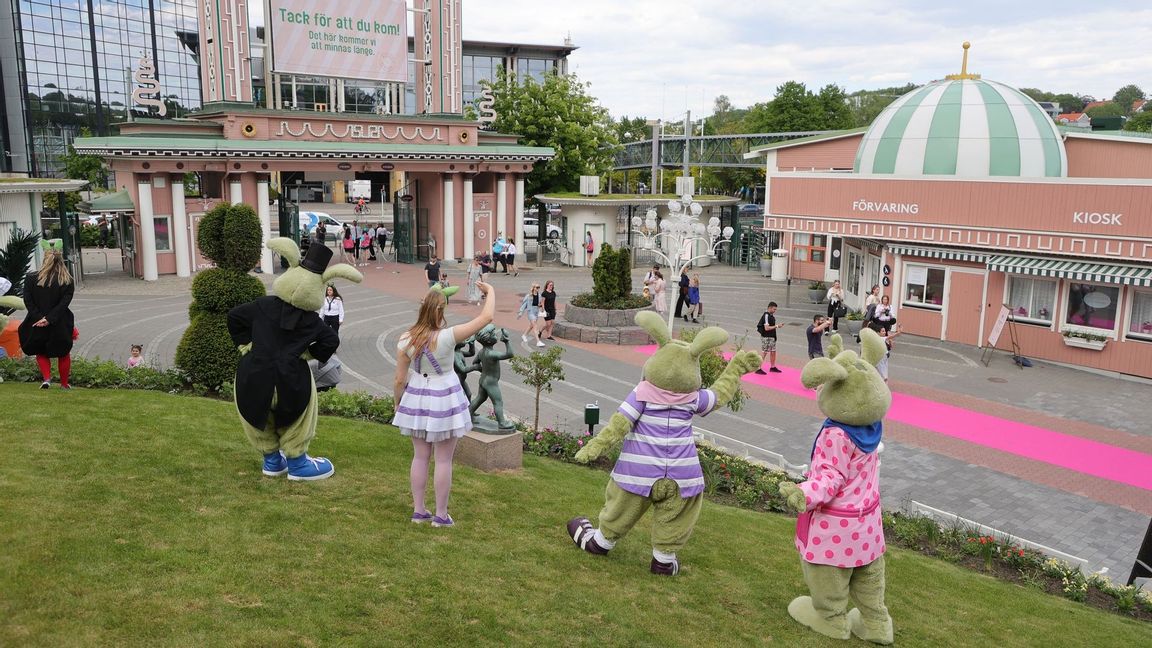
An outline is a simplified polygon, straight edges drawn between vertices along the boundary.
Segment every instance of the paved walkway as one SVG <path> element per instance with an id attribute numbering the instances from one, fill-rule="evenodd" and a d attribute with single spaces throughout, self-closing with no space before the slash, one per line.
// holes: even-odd
<path id="1" fill-rule="evenodd" d="M 1002 351 L 984 368 L 978 349 L 907 336 L 898 339 L 890 367 L 896 404 L 885 425 L 885 496 L 888 508 L 910 507 L 913 500 L 1080 558 L 1093 570 L 1106 568 L 1114 578 L 1126 578 L 1152 512 L 1148 475 L 1152 473 L 1152 402 L 1149 384 L 1040 363 L 1020 371 Z M 744 384 L 750 398 L 741 412 L 720 411 L 700 421 L 700 432 L 729 449 L 788 466 L 806 465 L 811 440 L 823 418 L 810 396 L 795 385 L 806 355 L 803 328 L 822 307 L 807 303 L 805 289 L 787 290 L 741 269 L 721 267 L 701 269 L 706 321 L 729 329 L 736 345 L 758 349 L 754 325 L 768 300 L 781 303 L 780 363 L 786 373 L 773 380 L 750 376 Z M 130 343 L 144 343 L 146 362 L 168 367 L 187 318 L 189 280 L 169 278 L 155 285 L 110 275 L 89 280 L 73 302 L 80 331 L 77 354 L 125 361 Z M 399 336 L 411 323 L 424 288 L 419 266 L 365 265 L 366 282 L 358 286 L 340 286 L 348 310 L 339 354 L 346 367 L 342 389 L 389 393 L 394 371 L 394 347 Z M 583 429 L 583 405 L 598 401 L 606 418 L 636 383 L 646 356 L 636 349 L 557 341 L 564 346 L 565 377 L 543 406 L 542 423 L 568 430 Z M 497 322 L 510 330 L 519 354 L 535 350 L 518 339 L 527 322 L 514 318 L 519 298 L 533 281 L 555 280 L 561 299 L 591 288 L 587 270 L 527 268 L 517 277 L 493 276 L 498 301 Z M 527 415 L 533 410 L 531 392 L 507 369 L 504 381 L 509 412 Z M 1107 456 L 1124 458 L 1126 468 L 1086 469 L 1073 454 L 1092 447 Z M 463 303 L 462 294 L 452 300 L 450 322 L 461 322 L 479 310 Z M 1066 441 L 1065 452 L 1030 447 L 1053 437 Z M 464 271 L 449 269 L 450 276 L 462 280 Z M 979 428 L 964 433 L 962 422 Z"/>

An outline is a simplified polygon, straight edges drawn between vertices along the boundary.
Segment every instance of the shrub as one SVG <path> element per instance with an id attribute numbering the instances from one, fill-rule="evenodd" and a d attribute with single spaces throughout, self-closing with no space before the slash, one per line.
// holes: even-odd
<path id="1" fill-rule="evenodd" d="M 225 314 L 215 313 L 204 313 L 194 318 L 179 343 L 175 358 L 176 365 L 186 373 L 190 382 L 212 389 L 218 389 L 223 383 L 234 381 L 239 358 L 239 354 L 227 330 L 227 318 Z"/>
<path id="2" fill-rule="evenodd" d="M 84 223 L 81 225 L 80 238 L 80 243 L 81 247 L 96 247 L 100 244 L 99 226 Z M 119 248 L 117 236 L 114 230 L 110 229 L 108 240 L 108 248 Z"/>
<path id="3" fill-rule="evenodd" d="M 318 394 L 318 410 L 320 414 L 362 419 L 386 424 L 390 422 L 394 414 L 394 405 L 393 398 L 389 396 L 374 396 L 366 392 L 360 391 L 349 393 L 336 390 L 329 390 Z"/>
<path id="4" fill-rule="evenodd" d="M 700 370 L 703 388 L 709 387 L 717 380 L 727 366 L 728 362 L 723 356 L 719 348 L 713 348 L 700 356 Z M 739 411 L 748 395 L 740 384 L 737 388 L 736 392 L 726 405 L 733 411 Z M 692 341 L 700 329 L 680 329 L 679 338 L 688 342 Z"/>
<path id="5" fill-rule="evenodd" d="M 593 293 L 583 293 L 573 296 L 568 302 L 576 307 L 617 310 L 645 308 L 651 307 L 651 303 L 639 295 L 631 294 L 608 300 L 602 300 Z"/>
<path id="6" fill-rule="evenodd" d="M 265 295 L 265 288 L 263 283 L 253 275 L 224 268 L 211 268 L 198 272 L 192 283 L 192 295 L 194 300 L 195 312 L 226 313 L 234 307 L 254 300 Z M 190 306 L 190 315 L 193 311 Z"/>
<path id="7" fill-rule="evenodd" d="M 197 242 L 202 253 L 219 267 L 245 272 L 256 266 L 260 260 L 262 235 L 259 219 L 255 211 L 247 205 L 221 203 L 208 212 L 201 220 L 197 237 Z"/>

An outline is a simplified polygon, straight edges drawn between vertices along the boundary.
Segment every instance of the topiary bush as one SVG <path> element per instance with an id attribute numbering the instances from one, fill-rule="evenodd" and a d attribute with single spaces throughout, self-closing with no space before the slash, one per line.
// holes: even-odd
<path id="1" fill-rule="evenodd" d="M 175 361 L 191 382 L 209 389 L 218 390 L 226 383 L 234 381 L 239 355 L 227 331 L 227 313 L 234 307 L 266 295 L 262 281 L 247 273 L 260 261 L 262 235 L 258 216 L 252 208 L 246 205 L 219 204 L 201 219 L 197 242 L 203 254 L 214 262 L 216 267 L 199 272 L 192 284 L 192 302 L 189 307 L 190 326 L 186 330 L 178 346 Z"/>

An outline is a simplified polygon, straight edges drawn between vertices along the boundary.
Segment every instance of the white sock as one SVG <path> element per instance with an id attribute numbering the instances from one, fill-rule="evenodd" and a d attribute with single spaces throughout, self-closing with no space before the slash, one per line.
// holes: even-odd
<path id="1" fill-rule="evenodd" d="M 598 545 L 605 549 L 610 550 L 617 544 L 613 541 L 609 541 L 603 534 L 599 528 L 597 528 L 594 535 L 594 539 Z"/>
<path id="2" fill-rule="evenodd" d="M 676 562 L 676 553 L 665 553 L 658 550 L 654 548 L 652 553 L 654 558 L 658 561 L 665 564 L 672 563 Z"/>

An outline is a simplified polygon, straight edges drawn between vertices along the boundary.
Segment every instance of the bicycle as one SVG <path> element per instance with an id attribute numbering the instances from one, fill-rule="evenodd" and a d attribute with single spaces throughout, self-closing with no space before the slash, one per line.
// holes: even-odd
<path id="1" fill-rule="evenodd" d="M 543 245 L 544 251 L 550 254 L 556 254 L 559 261 L 565 265 L 571 265 L 572 257 L 572 250 L 566 246 L 560 238 L 547 238 Z"/>
<path id="2" fill-rule="evenodd" d="M 368 203 L 362 206 L 358 204 L 354 206 L 354 214 L 361 216 L 367 216 L 371 215 L 371 211 Z"/>

